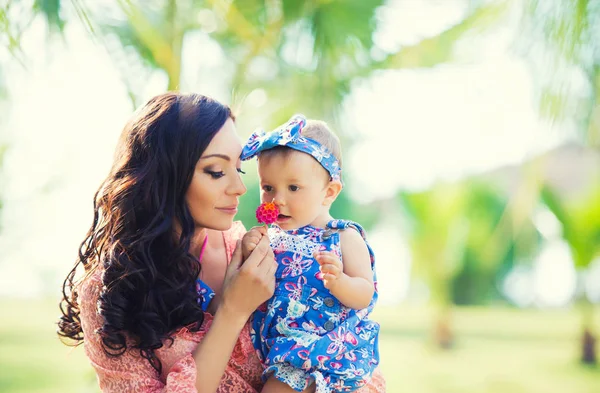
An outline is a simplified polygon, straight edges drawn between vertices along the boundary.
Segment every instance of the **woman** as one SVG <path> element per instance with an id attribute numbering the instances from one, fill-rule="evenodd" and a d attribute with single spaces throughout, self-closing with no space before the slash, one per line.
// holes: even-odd
<path id="1" fill-rule="evenodd" d="M 248 321 L 253 311 L 273 295 L 276 265 L 267 237 L 263 237 L 256 249 L 242 262 L 239 240 L 245 231 L 241 224 L 233 222 L 239 199 L 246 191 L 240 176 L 241 144 L 236 134 L 233 116 L 229 108 L 205 96 L 167 93 L 152 99 L 136 113 L 124 129 L 113 167 L 94 198 L 94 221 L 81 247 L 78 262 L 66 278 L 63 289 L 62 317 L 59 323 L 59 335 L 84 343 L 86 353 L 95 369 L 101 389 L 106 392 L 206 392 L 251 393 L 260 391 L 262 367 L 255 354 L 249 336 Z M 383 382 L 376 377 L 371 387 L 363 391 L 384 392 Z M 85 277 L 75 282 L 78 264 L 84 265 Z"/>

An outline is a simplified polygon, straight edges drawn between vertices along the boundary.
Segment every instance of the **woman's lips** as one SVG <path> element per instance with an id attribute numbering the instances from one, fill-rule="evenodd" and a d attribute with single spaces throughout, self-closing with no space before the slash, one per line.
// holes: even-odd
<path id="1" fill-rule="evenodd" d="M 227 214 L 233 214 L 235 215 L 238 211 L 238 207 L 236 206 L 230 206 L 232 207 L 227 207 L 217 208 L 217 210 L 219 210 Z"/>

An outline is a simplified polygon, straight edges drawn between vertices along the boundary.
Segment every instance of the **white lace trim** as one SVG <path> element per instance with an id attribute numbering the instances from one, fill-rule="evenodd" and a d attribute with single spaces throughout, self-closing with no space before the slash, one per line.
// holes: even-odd
<path id="1" fill-rule="evenodd" d="M 319 248 L 319 244 L 306 239 L 301 236 L 288 234 L 276 228 L 270 228 L 268 233 L 271 241 L 271 247 L 275 250 L 283 250 L 302 255 L 303 257 L 312 258 L 315 251 Z"/>
<path id="2" fill-rule="evenodd" d="M 315 378 L 316 389 L 315 393 L 331 393 L 332 391 L 328 386 L 322 374 L 318 369 L 311 372 L 307 372 L 301 369 L 296 368 L 289 364 L 285 363 L 279 363 L 269 367 L 266 371 L 267 375 L 275 374 L 276 378 L 285 383 L 293 389 L 298 390 L 298 389 L 303 390 L 310 386 L 310 382 L 306 378 L 310 376 Z M 310 362 L 306 365 L 310 368 Z"/>

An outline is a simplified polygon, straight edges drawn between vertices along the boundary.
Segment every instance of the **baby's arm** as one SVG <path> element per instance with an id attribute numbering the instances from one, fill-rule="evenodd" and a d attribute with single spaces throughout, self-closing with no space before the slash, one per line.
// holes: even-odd
<path id="1" fill-rule="evenodd" d="M 331 252 L 319 252 L 316 256 L 318 262 L 320 263 L 325 287 L 329 289 L 332 295 L 336 297 L 341 303 L 348 307 L 355 309 L 361 309 L 367 307 L 371 302 L 374 292 L 373 274 L 371 267 L 371 261 L 369 252 L 365 242 L 359 233 L 351 228 L 340 232 L 340 238 L 342 253 L 343 265 L 337 256 Z"/>

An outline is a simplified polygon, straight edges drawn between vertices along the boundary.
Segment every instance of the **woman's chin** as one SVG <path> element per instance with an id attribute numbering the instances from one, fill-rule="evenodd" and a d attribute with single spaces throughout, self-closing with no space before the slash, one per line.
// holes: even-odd
<path id="1" fill-rule="evenodd" d="M 208 223 L 204 225 L 202 224 L 198 225 L 199 228 L 205 228 L 210 230 L 221 231 L 226 231 L 230 229 L 231 229 L 234 219 L 229 219 L 231 220 L 218 220 L 220 221 L 215 220 L 210 223 Z"/>
<path id="2" fill-rule="evenodd" d="M 212 229 L 219 231 L 225 231 L 230 230 L 233 224 L 233 220 L 232 220 L 228 222 L 218 226 L 216 226 Z"/>

